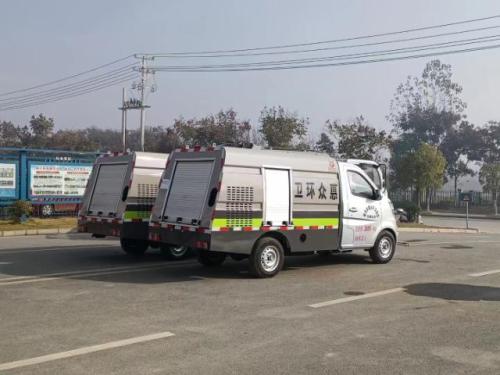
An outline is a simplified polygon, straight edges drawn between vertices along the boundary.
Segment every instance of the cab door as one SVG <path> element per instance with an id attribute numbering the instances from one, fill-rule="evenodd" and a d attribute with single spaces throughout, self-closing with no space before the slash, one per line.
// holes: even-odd
<path id="1" fill-rule="evenodd" d="M 342 237 L 341 246 L 343 249 L 356 248 L 367 248 L 372 247 L 376 239 L 377 231 L 381 221 L 381 207 L 380 194 L 375 185 L 363 171 L 359 167 L 346 163 L 339 163 L 342 183 L 342 212 Z"/>

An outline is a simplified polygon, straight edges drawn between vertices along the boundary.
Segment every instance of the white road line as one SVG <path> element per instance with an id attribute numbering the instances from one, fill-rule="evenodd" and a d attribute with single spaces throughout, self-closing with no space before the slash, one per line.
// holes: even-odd
<path id="1" fill-rule="evenodd" d="M 420 246 L 429 246 L 438 245 L 455 244 L 459 245 L 461 244 L 465 244 L 472 243 L 470 244 L 483 243 L 500 243 L 500 241 L 486 240 L 480 241 L 482 240 L 476 241 L 463 241 L 457 240 L 459 241 L 455 241 L 435 242 L 409 242 L 411 247 Z"/>
<path id="2" fill-rule="evenodd" d="M 492 270 L 476 273 L 469 274 L 468 276 L 473 277 L 480 277 L 488 275 L 500 273 L 500 269 L 496 269 L 498 270 Z"/>
<path id="3" fill-rule="evenodd" d="M 120 249 L 120 247 L 116 245 L 101 245 L 92 247 L 90 246 L 82 245 L 80 246 L 76 246 L 54 247 L 50 248 L 42 247 L 44 248 L 22 249 L 6 249 L 0 250 L 0 255 L 5 255 L 20 254 L 38 252 L 58 251 L 69 250 L 89 250 L 89 251 L 93 250 L 112 249 L 117 248 L 115 249 Z"/>
<path id="4" fill-rule="evenodd" d="M 62 352 L 21 360 L 0 364 L 0 370 L 9 370 L 33 365 L 58 360 L 83 355 L 105 350 L 151 341 L 165 338 L 175 336 L 172 332 L 163 332 L 149 335 L 137 337 L 96 345 L 84 347 L 68 351 Z"/>
<path id="5" fill-rule="evenodd" d="M 198 280 L 205 280 L 205 277 L 194 275 L 188 277 L 191 279 Z"/>
<path id="6" fill-rule="evenodd" d="M 132 272 L 137 272 L 162 268 L 171 268 L 180 265 L 186 264 L 188 262 L 175 262 L 175 264 L 169 262 L 159 263 L 141 266 L 116 267 L 101 269 L 94 269 L 83 271 L 78 271 L 61 273 L 45 274 L 34 276 L 24 276 L 8 278 L 0 278 L 0 286 L 6 286 L 29 283 L 42 282 L 60 279 L 63 277 L 70 277 L 87 276 L 85 277 Z"/>
<path id="7" fill-rule="evenodd" d="M 313 304 L 308 306 L 314 308 L 319 308 L 339 304 L 349 302 L 375 297 L 389 294 L 404 291 L 404 288 L 398 287 L 400 288 L 396 288 L 369 293 L 361 295 L 342 298 L 332 300 Z"/>

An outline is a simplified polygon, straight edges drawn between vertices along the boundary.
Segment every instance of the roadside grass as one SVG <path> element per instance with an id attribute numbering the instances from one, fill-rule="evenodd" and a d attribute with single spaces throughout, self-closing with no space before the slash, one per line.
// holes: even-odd
<path id="1" fill-rule="evenodd" d="M 75 228 L 77 225 L 77 219 L 74 217 L 60 217 L 58 218 L 31 218 L 23 223 L 14 223 L 9 220 L 0 220 L 0 231 L 20 230 L 33 229 L 42 229 L 65 228 Z"/>

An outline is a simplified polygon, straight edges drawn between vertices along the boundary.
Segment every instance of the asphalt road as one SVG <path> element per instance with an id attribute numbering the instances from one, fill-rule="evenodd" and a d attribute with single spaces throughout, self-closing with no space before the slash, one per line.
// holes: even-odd
<path id="1" fill-rule="evenodd" d="M 170 263 L 153 251 L 140 261 L 124 256 L 114 240 L 89 240 L 82 235 L 14 238 L 1 238 L 0 246 L 0 374 L 7 374 L 382 374 L 500 374 L 500 234 L 460 235 L 406 233 L 401 237 L 411 246 L 400 246 L 394 260 L 386 265 L 372 265 L 365 253 L 328 256 L 288 257 L 285 268 L 276 278 L 261 280 L 248 277 L 246 262 L 229 261 L 218 269 L 204 269 L 193 260 Z"/>
<path id="2" fill-rule="evenodd" d="M 466 223 L 465 218 L 456 218 L 434 217 L 424 216 L 423 218 L 424 224 L 428 225 L 459 228 L 466 228 Z M 495 233 L 500 234 L 500 220 L 476 219 L 469 219 L 469 227 L 478 229 L 482 232 L 491 233 Z"/>

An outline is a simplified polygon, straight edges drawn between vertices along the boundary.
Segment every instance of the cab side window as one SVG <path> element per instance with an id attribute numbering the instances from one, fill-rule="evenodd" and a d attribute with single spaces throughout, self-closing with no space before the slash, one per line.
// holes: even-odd
<path id="1" fill-rule="evenodd" d="M 374 192 L 372 187 L 369 183 L 363 176 L 356 172 L 352 171 L 348 171 L 348 177 L 350 189 L 352 194 L 356 196 L 365 197 L 363 198 L 373 199 L 374 195 Z"/>

